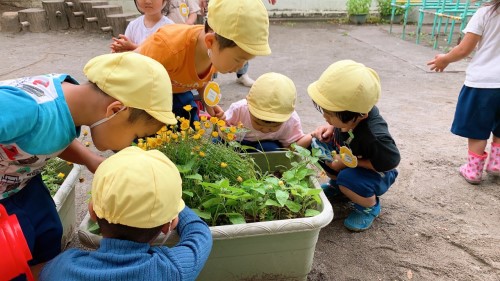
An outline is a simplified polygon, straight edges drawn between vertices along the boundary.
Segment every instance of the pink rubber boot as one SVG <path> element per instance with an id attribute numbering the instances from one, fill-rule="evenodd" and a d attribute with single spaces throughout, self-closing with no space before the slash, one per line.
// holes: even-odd
<path id="1" fill-rule="evenodd" d="M 478 155 L 470 151 L 468 153 L 468 162 L 460 167 L 459 171 L 466 181 L 472 184 L 478 184 L 481 182 L 483 169 L 485 164 L 486 159 L 488 154 L 484 151 L 483 155 Z"/>
<path id="2" fill-rule="evenodd" d="M 486 167 L 486 172 L 492 175 L 496 176 L 500 176 L 500 144 L 498 143 L 492 143 L 491 148 L 490 157 Z"/>

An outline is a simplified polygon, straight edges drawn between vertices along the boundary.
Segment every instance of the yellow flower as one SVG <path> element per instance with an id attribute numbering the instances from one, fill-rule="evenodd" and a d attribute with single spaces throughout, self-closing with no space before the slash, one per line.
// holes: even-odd
<path id="1" fill-rule="evenodd" d="M 207 121 L 207 116 L 204 115 L 200 117 L 200 120 L 203 122 Z"/>
<path id="2" fill-rule="evenodd" d="M 67 165 L 72 165 L 74 163 L 67 161 L 66 160 Z"/>
<path id="3" fill-rule="evenodd" d="M 90 146 L 90 142 L 86 141 L 88 142 L 85 142 L 85 146 L 88 147 Z"/>
<path id="4" fill-rule="evenodd" d="M 220 120 L 216 117 L 211 117 L 210 119 L 210 123 L 215 124 Z"/>
<path id="5" fill-rule="evenodd" d="M 201 122 L 199 121 L 194 121 L 193 124 L 195 126 L 201 126 Z"/>
<path id="6" fill-rule="evenodd" d="M 162 132 L 166 132 L 167 131 L 167 127 L 165 126 L 164 126 L 159 130 Z"/>
<path id="7" fill-rule="evenodd" d="M 283 187 L 284 183 L 283 181 L 279 181 L 278 183 L 281 187 L 282 185 Z"/>
<path id="8" fill-rule="evenodd" d="M 177 134 L 173 134 L 172 133 L 171 138 L 175 140 L 178 139 L 178 135 Z"/>
<path id="9" fill-rule="evenodd" d="M 204 122 L 204 127 L 206 128 L 210 128 L 211 127 L 211 123 L 209 122 Z"/>
<path id="10" fill-rule="evenodd" d="M 238 182 L 242 182 L 243 180 L 241 176 L 238 176 L 237 179 Z"/>
<path id="11" fill-rule="evenodd" d="M 181 123 L 181 127 L 180 125 L 182 131 L 184 131 L 190 128 L 189 124 L 189 120 L 185 120 Z"/>
<path id="12" fill-rule="evenodd" d="M 60 172 L 57 176 L 59 178 L 64 178 L 65 176 L 65 174 Z"/>
<path id="13" fill-rule="evenodd" d="M 227 132 L 227 127 L 225 126 L 220 126 L 220 130 L 224 132 Z"/>
<path id="14" fill-rule="evenodd" d="M 187 105 L 182 108 L 187 111 L 188 111 L 188 112 L 192 110 L 192 106 L 191 105 Z"/>
<path id="15" fill-rule="evenodd" d="M 216 136 L 217 138 L 219 134 L 218 133 L 218 132 L 215 131 L 211 133 L 212 137 L 216 138 Z"/>
<path id="16" fill-rule="evenodd" d="M 139 145 L 140 144 L 144 142 L 144 139 L 143 138 L 139 138 L 138 141 Z"/>
<path id="17" fill-rule="evenodd" d="M 237 126 L 238 128 L 242 128 L 243 127 L 243 123 L 240 121 L 239 121 Z"/>
<path id="18" fill-rule="evenodd" d="M 83 130 L 83 135 L 86 136 L 88 135 L 88 131 L 87 130 Z"/>
<path id="19" fill-rule="evenodd" d="M 200 151 L 199 154 L 200 157 L 205 157 L 205 153 L 202 151 Z"/>
<path id="20" fill-rule="evenodd" d="M 227 140 L 232 141 L 235 139 L 235 135 L 232 133 L 228 133 L 226 137 L 227 137 Z"/>
<path id="21" fill-rule="evenodd" d="M 237 129 L 236 127 L 232 126 L 229 128 L 231 133 L 236 133 Z"/>
<path id="22" fill-rule="evenodd" d="M 198 134 L 203 135 L 205 132 L 205 130 L 203 129 L 199 129 L 198 132 Z"/>
<path id="23" fill-rule="evenodd" d="M 140 148 L 143 150 L 146 150 L 146 146 L 145 143 L 139 143 L 138 146 Z"/>
<path id="24" fill-rule="evenodd" d="M 194 125 L 194 129 L 197 131 L 199 131 L 201 129 L 200 125 Z"/>
<path id="25" fill-rule="evenodd" d="M 217 123 L 218 126 L 225 126 L 226 124 L 224 120 L 219 120 Z"/>
<path id="26" fill-rule="evenodd" d="M 223 168 L 225 168 L 229 165 L 227 163 L 223 162 L 221 162 L 220 166 Z"/>
<path id="27" fill-rule="evenodd" d="M 194 134 L 192 138 L 196 140 L 200 139 L 201 137 L 201 135 L 197 134 L 195 134 L 195 136 Z"/>

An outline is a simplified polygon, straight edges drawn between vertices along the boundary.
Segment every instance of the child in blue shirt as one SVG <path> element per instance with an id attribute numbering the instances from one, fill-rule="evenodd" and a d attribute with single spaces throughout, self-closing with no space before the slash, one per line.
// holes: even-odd
<path id="1" fill-rule="evenodd" d="M 212 237 L 209 227 L 192 211 L 182 201 L 182 181 L 176 166 L 164 154 L 156 150 L 144 151 L 136 146 L 126 148 L 105 160 L 98 168 L 93 179 L 89 212 L 92 219 L 98 222 L 103 238 L 100 243 L 100 247 L 95 251 L 86 251 L 79 249 L 71 249 L 64 252 L 47 264 L 41 272 L 40 279 L 53 281 L 116 280 L 124 281 L 133 280 L 195 280 L 208 258 L 212 245 Z M 151 246 L 150 244 L 162 232 L 167 236 L 176 227 L 181 240 L 172 248 L 164 246 Z"/>
<path id="2" fill-rule="evenodd" d="M 359 63 L 349 60 L 343 60 L 333 64 L 323 73 L 319 79 L 308 87 L 308 92 L 316 107 L 323 115 L 329 125 L 320 127 L 312 134 L 316 139 L 324 143 L 334 151 L 331 161 L 325 161 L 323 166 L 331 180 L 322 186 L 327 196 L 332 197 L 342 193 L 352 201 L 353 209 L 344 222 L 344 226 L 353 231 L 363 231 L 370 228 L 375 218 L 379 215 L 381 210 L 379 196 L 385 193 L 394 182 L 398 174 L 396 168 L 400 161 L 400 155 L 395 143 L 388 130 L 388 126 L 375 105 L 379 98 L 381 90 L 379 77 L 375 71 Z M 313 138 L 313 146 L 316 141 Z"/>
<path id="3" fill-rule="evenodd" d="M 163 66 L 150 58 L 134 53 L 122 53 L 99 56 L 90 60 L 84 67 L 84 72 L 90 82 L 79 85 L 71 76 L 64 74 L 52 74 L 21 78 L 0 82 L 0 204 L 4 205 L 8 213 L 17 216 L 33 258 L 29 264 L 33 266 L 46 262 L 61 252 L 62 226 L 53 201 L 41 178 L 40 174 L 47 160 L 57 156 L 71 162 L 85 165 L 93 173 L 104 158 L 93 153 L 77 140 L 82 125 L 89 125 L 92 138 L 97 150 L 119 150 L 129 146 L 134 138 L 153 134 L 165 124 L 175 124 L 176 120 L 172 112 L 172 96 L 170 79 Z M 39 267 L 31 267 L 35 274 Z"/>

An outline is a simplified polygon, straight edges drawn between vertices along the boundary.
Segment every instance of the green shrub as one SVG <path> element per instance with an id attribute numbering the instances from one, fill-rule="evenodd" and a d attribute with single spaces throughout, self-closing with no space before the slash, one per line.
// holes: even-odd
<path id="1" fill-rule="evenodd" d="M 378 8 L 380 15 L 380 16 L 384 17 L 391 16 L 392 13 L 391 0 L 377 0 L 378 2 Z M 397 7 L 396 7 L 395 11 L 395 15 L 401 15 L 404 13 L 404 9 Z"/>
<path id="2" fill-rule="evenodd" d="M 367 14 L 369 13 L 369 9 L 371 5 L 371 0 L 347 0 L 346 4 L 347 8 L 347 13 L 350 15 L 360 15 Z"/>

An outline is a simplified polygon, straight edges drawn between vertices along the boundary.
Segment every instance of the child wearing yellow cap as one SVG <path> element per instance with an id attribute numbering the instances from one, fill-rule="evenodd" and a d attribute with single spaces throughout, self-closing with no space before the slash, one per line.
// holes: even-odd
<path id="1" fill-rule="evenodd" d="M 319 127 L 313 134 L 315 138 L 329 146 L 333 152 L 333 161 L 324 161 L 323 167 L 331 179 L 328 184 L 321 185 L 326 195 L 331 198 L 342 193 L 353 202 L 353 210 L 344 221 L 345 227 L 353 231 L 363 231 L 371 227 L 374 220 L 380 213 L 381 209 L 379 197 L 386 192 L 395 181 L 398 174 L 396 168 L 400 161 L 399 150 L 389 132 L 387 124 L 380 114 L 376 104 L 381 93 L 380 80 L 376 72 L 362 64 L 349 60 L 344 60 L 332 64 L 320 77 L 317 81 L 309 85 L 308 93 L 317 109 L 322 113 L 328 125 Z"/>
<path id="2" fill-rule="evenodd" d="M 89 212 L 92 219 L 98 222 L 103 238 L 97 251 L 87 251 L 79 249 L 72 249 L 65 251 L 46 265 L 40 275 L 40 280 L 60 281 L 73 280 L 122 280 L 195 280 L 209 256 L 212 245 L 212 237 L 209 227 L 193 211 L 186 207 L 182 199 L 182 181 L 176 166 L 163 154 L 156 150 L 144 151 L 136 147 L 128 147 L 105 160 L 98 168 L 93 179 Z M 176 227 L 180 241 L 172 248 L 164 246 L 151 246 L 150 243 L 162 233 L 167 236 Z"/>
<path id="3" fill-rule="evenodd" d="M 151 135 L 165 124 L 176 124 L 176 119 L 171 111 L 172 105 L 171 86 L 167 72 L 159 63 L 152 59 L 135 53 L 124 53 L 99 56 L 90 60 L 85 66 L 84 72 L 90 82 L 79 85 L 71 76 L 64 74 L 52 74 L 27 77 L 0 82 L 0 168 L 0 204 L 4 205 L 9 214 L 16 214 L 34 259 L 29 262 L 31 266 L 48 261 L 57 255 L 61 250 L 62 226 L 53 201 L 43 182 L 40 174 L 47 160 L 57 156 L 68 161 L 86 165 L 93 173 L 104 158 L 93 153 L 77 140 L 82 125 L 90 126 L 92 139 L 98 150 L 119 150 L 130 145 L 134 137 Z"/>
<path id="4" fill-rule="evenodd" d="M 205 25 L 167 25 L 162 27 L 135 50 L 160 62 L 167 70 L 171 78 L 174 96 L 174 113 L 178 116 L 198 120 L 197 114 L 191 114 L 182 109 L 186 105 L 190 105 L 196 109 L 190 112 L 196 112 L 197 107 L 191 90 L 196 89 L 201 94 L 215 72 L 227 73 L 236 72 L 249 60 L 257 56 L 269 55 L 271 51 L 268 44 L 269 28 L 269 20 L 267 11 L 261 0 L 211 0 L 208 5 L 208 13 Z M 220 118 L 224 118 L 224 112 L 219 105 L 205 108 L 209 114 Z"/>
<path id="5" fill-rule="evenodd" d="M 230 105 L 229 109 L 225 112 L 226 118 L 226 123 L 231 126 L 238 126 L 240 123 L 249 130 L 240 141 L 243 145 L 250 146 L 262 151 L 274 151 L 284 148 L 288 148 L 291 144 L 296 142 L 300 146 L 307 147 L 310 145 L 311 135 L 303 132 L 300 119 L 295 110 L 295 105 L 297 93 L 293 81 L 284 75 L 276 73 L 266 73 L 259 77 L 252 86 L 246 98 Z"/>

